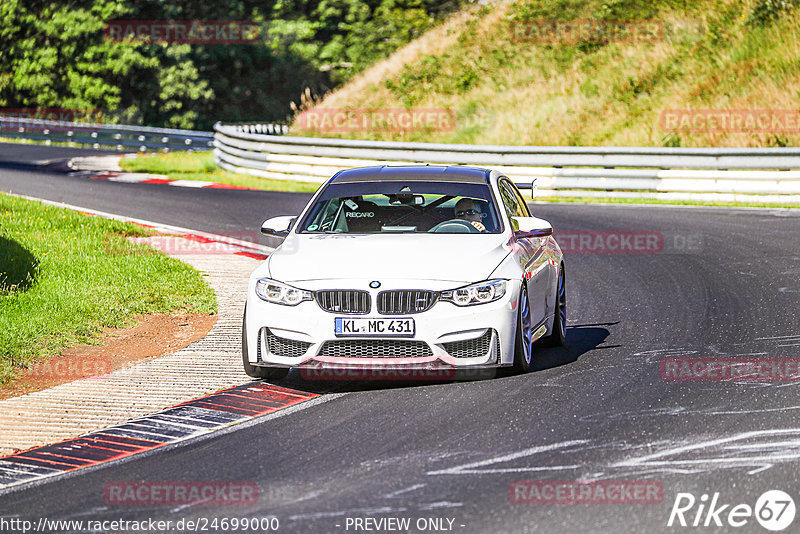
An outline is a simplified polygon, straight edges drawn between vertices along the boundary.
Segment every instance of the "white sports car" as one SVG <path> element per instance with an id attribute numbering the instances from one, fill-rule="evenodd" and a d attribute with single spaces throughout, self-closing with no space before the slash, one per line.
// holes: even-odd
<path id="1" fill-rule="evenodd" d="M 533 217 L 519 191 L 509 179 L 497 171 L 470 167 L 417 165 L 357 168 L 338 172 L 319 189 L 300 215 L 275 217 L 263 222 L 262 233 L 286 239 L 251 275 L 243 324 L 243 362 L 246 373 L 255 378 L 281 379 L 292 369 L 358 368 L 433 369 L 482 369 L 512 366 L 521 373 L 530 370 L 534 341 L 558 346 L 565 342 L 566 309 L 564 260 L 547 221 Z"/>

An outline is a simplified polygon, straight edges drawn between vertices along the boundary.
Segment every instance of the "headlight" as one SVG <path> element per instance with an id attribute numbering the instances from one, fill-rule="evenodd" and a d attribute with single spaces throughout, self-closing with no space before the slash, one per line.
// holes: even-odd
<path id="1" fill-rule="evenodd" d="M 492 302 L 504 297 L 506 290 L 506 280 L 492 280 L 474 284 L 460 288 L 441 292 L 439 300 L 453 303 L 459 306 L 468 306 Z"/>
<path id="2" fill-rule="evenodd" d="M 268 302 L 285 305 L 294 306 L 306 300 L 312 300 L 312 296 L 311 292 L 295 288 L 291 286 L 266 278 L 262 278 L 257 281 L 255 290 L 257 295 L 262 299 Z"/>

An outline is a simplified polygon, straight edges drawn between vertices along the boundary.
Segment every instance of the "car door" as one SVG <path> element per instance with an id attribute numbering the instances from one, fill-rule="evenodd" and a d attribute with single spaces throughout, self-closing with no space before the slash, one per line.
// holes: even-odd
<path id="1" fill-rule="evenodd" d="M 537 325 L 546 317 L 546 304 L 545 300 L 548 293 L 550 275 L 548 267 L 549 265 L 545 253 L 546 238 L 519 238 L 517 242 L 517 260 L 525 273 L 530 308 L 532 315 L 532 324 Z M 516 187 L 504 176 L 499 182 L 501 197 L 513 229 L 517 229 L 513 217 L 528 217 L 532 216 L 525 202 Z"/>

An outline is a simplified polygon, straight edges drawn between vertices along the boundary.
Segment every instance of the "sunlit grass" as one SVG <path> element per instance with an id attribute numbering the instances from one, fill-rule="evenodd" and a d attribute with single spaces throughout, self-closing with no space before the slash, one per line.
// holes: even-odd
<path id="1" fill-rule="evenodd" d="M 117 327 L 129 324 L 132 316 L 138 314 L 184 312 L 215 313 L 216 297 L 199 272 L 185 264 L 142 245 L 130 244 L 124 237 L 130 235 L 147 235 L 149 231 L 136 225 L 85 215 L 69 210 L 0 194 L 0 267 L 0 384 L 9 381 L 17 369 L 29 366 L 59 352 L 66 346 L 94 341 L 103 327 Z"/>
<path id="2" fill-rule="evenodd" d="M 787 208 L 791 208 L 796 209 L 800 208 L 800 204 L 796 203 L 740 202 L 718 201 L 705 201 L 683 200 L 640 198 L 611 198 L 589 197 L 536 197 L 534 201 L 561 203 L 627 204 L 670 205 L 725 207 Z"/>
<path id="3" fill-rule="evenodd" d="M 215 165 L 212 152 L 208 151 L 201 152 L 177 152 L 162 154 L 146 154 L 131 158 L 124 158 L 119 162 L 123 170 L 130 172 L 148 173 L 165 175 L 171 179 L 208 181 L 256 189 L 264 190 L 313 193 L 318 189 L 319 184 L 286 180 L 276 180 L 225 171 L 220 169 Z"/>
<path id="4" fill-rule="evenodd" d="M 317 107 L 327 109 L 375 110 L 404 108 L 452 110 L 457 120 L 447 128 L 403 131 L 378 130 L 341 133 L 292 129 L 292 135 L 485 144 L 579 146 L 717 146 L 722 147 L 799 146 L 800 136 L 796 129 L 788 131 L 668 131 L 660 120 L 666 110 L 797 110 L 797 88 L 800 84 L 800 10 L 786 12 L 768 24 L 753 23 L 752 16 L 758 2 L 731 0 L 672 1 L 630 0 L 611 2 L 603 0 L 525 0 L 511 4 L 499 3 L 484 8 L 443 40 L 446 45 L 409 56 L 400 51 L 380 66 L 383 76 L 371 76 L 370 71 L 327 96 Z M 652 21 L 663 29 L 656 40 L 621 40 L 605 43 L 537 42 L 513 39 L 515 25 L 531 19 L 638 19 Z"/>

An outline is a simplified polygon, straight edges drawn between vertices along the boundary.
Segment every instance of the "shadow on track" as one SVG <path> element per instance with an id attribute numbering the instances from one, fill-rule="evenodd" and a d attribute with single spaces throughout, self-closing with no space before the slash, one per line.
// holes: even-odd
<path id="1" fill-rule="evenodd" d="M 618 324 L 612 323 L 590 324 L 567 327 L 566 336 L 566 346 L 559 347 L 535 349 L 532 368 L 534 372 L 557 367 L 575 362 L 581 356 L 587 352 L 599 347 L 609 335 L 609 330 L 603 327 Z"/>
<path id="2" fill-rule="evenodd" d="M 336 380 L 306 379 L 301 372 L 294 370 L 283 380 L 277 383 L 278 385 L 321 394 L 343 392 L 350 392 L 453 384 L 506 377 L 513 374 L 508 367 L 498 370 L 486 370 L 479 373 L 468 374 L 461 379 L 451 380 L 435 379 L 425 380 L 404 378 L 401 373 L 397 378 L 386 377 L 380 380 L 346 379 Z M 602 324 L 578 325 L 567 328 L 567 345 L 563 347 L 535 349 L 533 368 L 534 372 L 566 365 L 574 362 L 585 353 L 598 347 L 609 336 L 609 331 L 602 326 L 610 326 L 617 323 L 604 323 Z"/>

